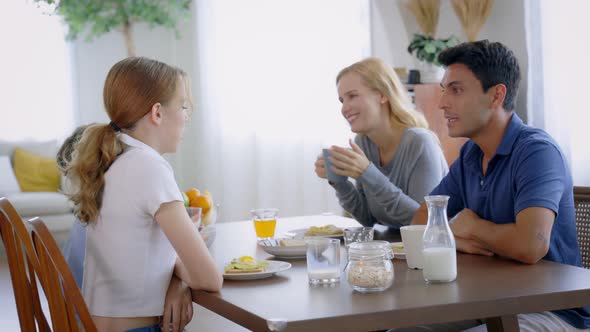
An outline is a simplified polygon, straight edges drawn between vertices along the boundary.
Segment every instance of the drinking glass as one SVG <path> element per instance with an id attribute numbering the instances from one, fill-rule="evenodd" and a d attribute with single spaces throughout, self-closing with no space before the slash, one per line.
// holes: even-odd
<path id="1" fill-rule="evenodd" d="M 253 221 L 256 234 L 258 240 L 266 240 L 274 237 L 275 230 L 276 226 L 276 221 L 278 213 L 278 209 L 274 208 L 260 208 L 258 209 L 254 209 L 250 211 L 253 217 Z"/>
<path id="2" fill-rule="evenodd" d="M 374 229 L 371 227 L 353 227 L 344 229 L 344 236 L 343 234 L 345 248 L 348 248 L 351 243 L 372 241 L 374 236 Z"/>
<path id="3" fill-rule="evenodd" d="M 307 267 L 309 283 L 314 285 L 321 284 L 332 284 L 340 281 L 340 239 L 324 238 L 306 238 L 307 250 Z"/>
<path id="4" fill-rule="evenodd" d="M 203 208 L 197 207 L 186 207 L 187 212 L 191 220 L 197 229 L 199 229 L 201 225 L 202 209 Z"/>
<path id="5" fill-rule="evenodd" d="M 423 245 L 423 235 L 427 225 L 408 225 L 406 226 L 402 226 L 400 229 L 402 241 L 406 252 L 406 262 L 409 268 L 414 269 L 423 269 L 423 259 L 422 255 Z"/>

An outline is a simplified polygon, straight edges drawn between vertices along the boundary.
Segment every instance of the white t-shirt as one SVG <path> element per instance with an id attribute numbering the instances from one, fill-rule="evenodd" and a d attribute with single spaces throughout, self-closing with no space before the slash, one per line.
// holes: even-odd
<path id="1" fill-rule="evenodd" d="M 165 296 L 173 271 L 176 255 L 174 249 L 154 218 L 155 214 L 163 203 L 183 200 L 171 167 L 167 161 L 151 147 L 121 132 L 119 139 L 129 146 L 123 154 L 118 157 L 105 174 L 105 181 L 102 205 L 96 222 L 87 226 L 87 236 L 83 283 L 83 295 L 92 315 L 111 317 L 141 317 L 162 315 Z"/>

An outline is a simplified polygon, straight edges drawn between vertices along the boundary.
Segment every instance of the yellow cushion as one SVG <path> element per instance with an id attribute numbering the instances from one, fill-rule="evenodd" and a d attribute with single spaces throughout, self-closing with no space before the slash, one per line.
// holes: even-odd
<path id="1" fill-rule="evenodd" d="M 27 151 L 20 148 L 16 148 L 14 154 L 14 167 L 15 175 L 22 191 L 25 192 L 57 192 L 60 184 L 60 172 L 57 166 L 56 159 L 42 157 Z"/>

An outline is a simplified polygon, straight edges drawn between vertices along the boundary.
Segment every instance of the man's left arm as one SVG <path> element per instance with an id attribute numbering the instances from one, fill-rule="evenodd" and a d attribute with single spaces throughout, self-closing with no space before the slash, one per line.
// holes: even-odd
<path id="1" fill-rule="evenodd" d="M 458 240 L 469 240 L 474 241 L 484 248 L 498 255 L 510 258 L 528 264 L 534 264 L 544 257 L 548 253 L 552 226 L 556 215 L 552 210 L 541 207 L 530 207 L 518 212 L 515 223 L 497 224 L 479 217 L 472 211 L 468 209 L 463 210 L 455 219 L 451 227 Z M 458 246 L 459 250 L 463 249 Z"/>

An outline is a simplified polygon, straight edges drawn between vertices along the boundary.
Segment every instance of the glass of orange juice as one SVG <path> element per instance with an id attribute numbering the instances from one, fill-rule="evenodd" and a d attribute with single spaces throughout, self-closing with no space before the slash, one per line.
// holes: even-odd
<path id="1" fill-rule="evenodd" d="M 276 221 L 278 213 L 278 209 L 274 208 L 262 208 L 258 209 L 254 209 L 250 211 L 252 215 L 257 238 L 260 240 L 268 239 L 274 237 L 275 230 L 276 226 Z"/>

